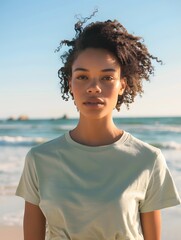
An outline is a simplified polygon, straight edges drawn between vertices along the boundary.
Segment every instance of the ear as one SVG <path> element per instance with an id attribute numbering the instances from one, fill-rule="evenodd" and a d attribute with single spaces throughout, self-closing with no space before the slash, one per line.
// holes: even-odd
<path id="1" fill-rule="evenodd" d="M 123 94 L 125 90 L 127 85 L 127 81 L 125 77 L 124 77 L 120 79 L 121 85 L 119 93 L 119 95 L 122 95 Z"/>

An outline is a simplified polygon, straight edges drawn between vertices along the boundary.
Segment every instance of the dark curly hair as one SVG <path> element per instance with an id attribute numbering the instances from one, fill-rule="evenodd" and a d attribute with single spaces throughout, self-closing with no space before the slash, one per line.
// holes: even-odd
<path id="1" fill-rule="evenodd" d="M 89 17 L 84 19 L 83 21 L 79 20 L 75 25 L 75 29 L 76 33 L 75 37 L 71 40 L 63 40 L 55 51 L 59 51 L 62 45 L 66 45 L 71 48 L 59 57 L 62 59 L 63 66 L 58 71 L 58 76 L 60 79 L 62 97 L 64 100 L 68 100 L 70 95 L 72 95 L 69 91 L 69 79 L 71 78 L 72 70 L 72 65 L 79 53 L 87 48 L 100 48 L 108 50 L 116 56 L 120 64 L 122 76 L 127 80 L 127 85 L 125 90 L 122 96 L 118 95 L 118 99 L 116 107 L 119 112 L 122 103 L 126 104 L 128 108 L 130 103 L 134 102 L 134 99 L 137 94 L 142 95 L 143 91 L 142 83 L 143 79 L 150 80 L 150 75 L 154 74 L 154 68 L 152 64 L 152 60 L 162 63 L 158 58 L 151 55 L 148 51 L 147 47 L 143 43 L 142 38 L 128 33 L 126 29 L 116 20 L 112 21 L 108 20 L 104 22 L 96 22 L 88 24 L 84 29 L 83 24 L 94 15 L 96 11 Z"/>

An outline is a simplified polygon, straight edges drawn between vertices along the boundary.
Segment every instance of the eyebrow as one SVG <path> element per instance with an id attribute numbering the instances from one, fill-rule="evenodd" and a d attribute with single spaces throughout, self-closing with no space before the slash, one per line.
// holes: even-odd
<path id="1" fill-rule="evenodd" d="M 103 72 L 116 72 L 116 70 L 112 68 L 110 68 L 101 70 Z"/>
<path id="2" fill-rule="evenodd" d="M 101 70 L 101 72 L 116 72 L 116 70 L 112 68 L 109 68 Z M 72 71 L 76 72 L 77 71 L 82 71 L 87 72 L 90 70 L 83 68 L 76 68 Z"/>
<path id="3" fill-rule="evenodd" d="M 74 71 L 85 71 L 86 72 L 90 70 L 83 68 L 76 68 L 72 71 L 76 72 Z"/>

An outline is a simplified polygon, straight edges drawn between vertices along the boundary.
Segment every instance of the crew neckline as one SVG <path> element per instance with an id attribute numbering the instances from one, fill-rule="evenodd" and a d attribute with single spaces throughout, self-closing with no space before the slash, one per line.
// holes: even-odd
<path id="1" fill-rule="evenodd" d="M 92 151 L 97 152 L 106 150 L 112 148 L 116 147 L 116 146 L 124 143 L 127 139 L 129 135 L 130 134 L 125 131 L 124 130 L 122 136 L 118 140 L 111 144 L 99 146 L 90 146 L 81 144 L 73 140 L 70 135 L 70 131 L 69 131 L 67 132 L 66 132 L 64 136 L 65 136 L 66 141 L 74 147 L 81 150 L 88 151 Z"/>

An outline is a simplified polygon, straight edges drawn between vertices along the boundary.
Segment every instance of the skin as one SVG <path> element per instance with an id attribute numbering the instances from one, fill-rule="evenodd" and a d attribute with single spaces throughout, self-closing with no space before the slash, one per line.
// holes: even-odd
<path id="1" fill-rule="evenodd" d="M 143 234 L 145 240 L 161 240 L 161 217 L 160 210 L 158 210 L 154 211 L 145 213 L 141 213 L 140 216 L 142 228 Z"/>
<path id="2" fill-rule="evenodd" d="M 114 55 L 106 50 L 102 49 L 87 48 L 77 56 L 72 66 L 72 76 L 69 82 L 70 89 L 74 97 L 75 103 L 79 111 L 80 116 L 78 124 L 70 133 L 73 140 L 79 143 L 90 146 L 99 146 L 111 144 L 121 138 L 123 130 L 117 128 L 113 121 L 112 114 L 117 102 L 118 94 L 122 95 L 126 87 L 126 79 L 121 78 L 121 68 L 117 59 Z M 26 202 L 25 206 L 24 225 L 24 232 L 25 240 L 45 240 L 45 219 L 39 207 Z M 144 238 L 146 240 L 160 240 L 161 222 L 160 211 L 152 211 L 154 212 L 142 213 L 141 212 L 140 217 Z"/>
<path id="3" fill-rule="evenodd" d="M 25 202 L 24 222 L 23 224 L 24 226 L 24 240 L 45 240 L 45 225 L 46 223 L 45 218 L 39 206 L 37 206 L 28 202 Z"/>
<path id="4" fill-rule="evenodd" d="M 80 53 L 74 62 L 72 68 L 72 77 L 70 80 L 70 89 L 74 97 L 75 102 L 80 114 L 79 122 L 76 128 L 70 132 L 72 138 L 76 141 L 82 144 L 92 146 L 97 146 L 111 144 L 121 137 L 123 131 L 117 128 L 113 122 L 112 116 L 112 112 L 116 105 L 118 96 L 123 94 L 126 86 L 126 80 L 121 77 L 121 68 L 116 58 L 109 52 L 103 49 L 97 49 L 89 48 Z M 97 131 L 100 134 L 97 136 Z"/>

